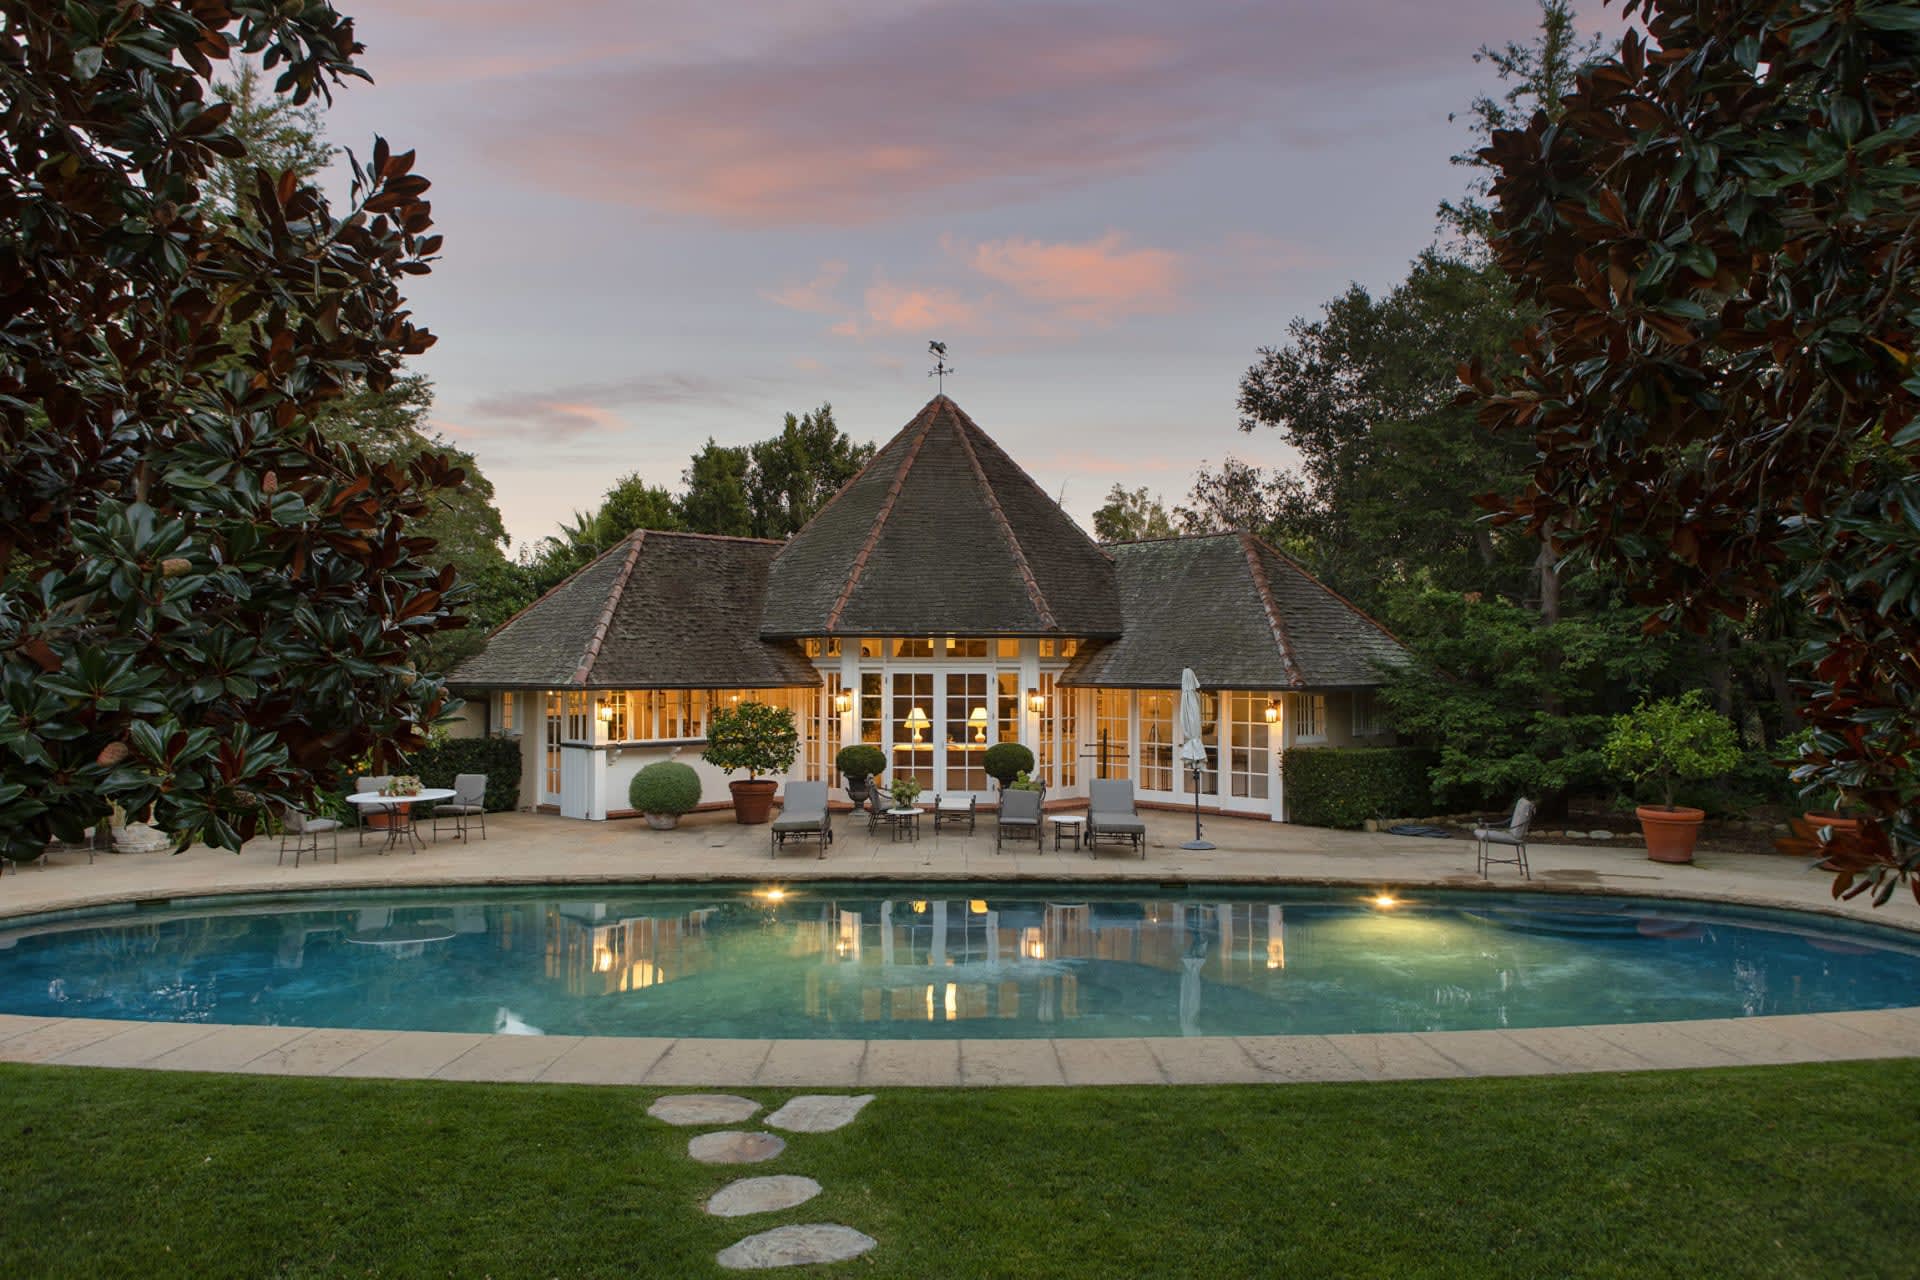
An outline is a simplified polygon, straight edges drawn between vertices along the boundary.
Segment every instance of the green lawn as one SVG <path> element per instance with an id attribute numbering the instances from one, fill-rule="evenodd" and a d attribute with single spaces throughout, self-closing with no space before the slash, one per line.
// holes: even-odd
<path id="1" fill-rule="evenodd" d="M 0 1271 L 8 1275 L 212 1275 L 698 1276 L 719 1273 L 712 1254 L 748 1232 L 785 1221 L 841 1221 L 879 1238 L 879 1248 L 842 1272 L 898 1277 L 1549 1276 L 1912 1276 L 1919 1256 L 1920 1061 L 1673 1073 L 1378 1085 L 887 1092 L 841 1133 L 792 1136 L 781 1158 L 745 1172 L 804 1172 L 827 1187 L 812 1204 L 764 1219 L 714 1220 L 698 1211 L 704 1196 L 741 1172 L 698 1167 L 684 1155 L 687 1136 L 643 1115 L 654 1090 L 288 1079 L 0 1066 L 6 1104 L 0 1148 Z M 773 1104 L 793 1091 L 742 1090 Z"/>

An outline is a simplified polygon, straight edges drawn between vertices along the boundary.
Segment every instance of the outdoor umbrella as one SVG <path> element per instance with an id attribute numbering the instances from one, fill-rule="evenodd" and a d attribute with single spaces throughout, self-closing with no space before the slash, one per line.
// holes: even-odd
<path id="1" fill-rule="evenodd" d="M 1189 850 L 1212 850 L 1215 845 L 1203 839 L 1200 816 L 1200 775 L 1208 758 L 1203 738 L 1199 680 L 1192 668 L 1184 668 L 1181 679 L 1181 693 L 1178 711 L 1179 758 L 1192 776 L 1195 811 L 1195 838 L 1180 847 Z"/>

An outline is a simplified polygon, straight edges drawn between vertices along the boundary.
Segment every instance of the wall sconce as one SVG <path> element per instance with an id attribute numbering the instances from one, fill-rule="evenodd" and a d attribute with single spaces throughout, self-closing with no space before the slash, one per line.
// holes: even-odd
<path id="1" fill-rule="evenodd" d="M 1030 711 L 1036 713 L 1041 713 L 1045 712 L 1046 702 L 1045 697 L 1036 688 L 1027 690 L 1027 704 Z"/>
<path id="2" fill-rule="evenodd" d="M 611 704 L 604 698 L 596 699 L 595 714 L 596 718 L 604 725 L 610 724 L 614 716 L 614 710 Z"/>
<path id="3" fill-rule="evenodd" d="M 973 740 L 977 743 L 984 743 L 986 735 L 986 727 L 989 720 L 988 713 L 985 707 L 976 707 L 969 716 L 969 723 L 973 729 Z"/>
<path id="4" fill-rule="evenodd" d="M 1281 710 L 1279 702 L 1275 699 L 1270 699 L 1263 712 L 1266 723 L 1273 724 L 1279 722 Z"/>
<path id="5" fill-rule="evenodd" d="M 852 694 L 848 691 L 843 689 L 834 696 L 834 706 L 836 711 L 843 714 L 851 710 L 853 703 Z"/>

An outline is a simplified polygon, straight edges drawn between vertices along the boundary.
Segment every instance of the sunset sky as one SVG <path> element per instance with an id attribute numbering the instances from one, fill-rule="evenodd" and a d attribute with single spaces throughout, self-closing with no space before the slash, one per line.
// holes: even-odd
<path id="1" fill-rule="evenodd" d="M 1447 159 L 1468 137 L 1448 116 L 1494 82 L 1473 49 L 1532 34 L 1535 0 L 1162 0 L 930 0 L 644 0 L 368 0 L 351 11 L 376 84 L 349 87 L 327 117 L 330 140 L 364 151 L 374 131 L 419 152 L 446 245 L 443 263 L 411 291 L 417 313 L 441 338 L 416 367 L 437 383 L 436 426 L 480 459 L 516 542 L 539 538 L 629 470 L 671 487 L 701 441 L 748 442 L 825 399 L 855 439 L 886 439 L 931 396 L 926 341 L 950 343 L 950 393 L 1083 522 L 1115 481 L 1183 496 L 1195 466 L 1228 453 L 1269 464 L 1286 456 L 1271 435 L 1235 431 L 1237 380 L 1261 347 L 1352 281 L 1385 288 L 1434 236 L 1434 208 L 1465 180 Z"/>

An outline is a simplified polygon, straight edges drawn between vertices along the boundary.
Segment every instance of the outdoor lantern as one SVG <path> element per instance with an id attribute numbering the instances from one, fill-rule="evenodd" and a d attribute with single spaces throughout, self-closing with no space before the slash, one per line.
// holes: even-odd
<path id="1" fill-rule="evenodd" d="M 842 690 L 834 696 L 834 703 L 836 711 L 844 713 L 852 709 L 852 694 L 846 690 Z"/>
<path id="2" fill-rule="evenodd" d="M 1045 697 L 1036 689 L 1030 688 L 1027 692 L 1027 702 L 1029 710 L 1035 713 L 1042 713 L 1045 709 Z"/>
<path id="3" fill-rule="evenodd" d="M 595 713 L 598 720 L 604 725 L 610 724 L 614 716 L 614 708 L 605 698 L 597 699 Z"/>
<path id="4" fill-rule="evenodd" d="M 917 705 L 913 705 L 903 724 L 912 732 L 912 739 L 915 744 L 922 743 L 922 731 L 930 727 L 931 723 L 924 709 Z"/>
<path id="5" fill-rule="evenodd" d="M 1280 717 L 1280 703 L 1275 699 L 1270 699 L 1263 712 L 1266 722 L 1270 724 L 1277 723 Z"/>
<path id="6" fill-rule="evenodd" d="M 969 722 L 974 728 L 974 742 L 984 742 L 986 735 L 986 726 L 988 722 L 988 713 L 985 707 L 976 707 L 969 716 Z"/>

